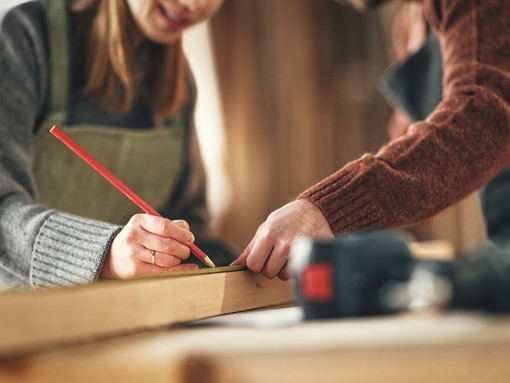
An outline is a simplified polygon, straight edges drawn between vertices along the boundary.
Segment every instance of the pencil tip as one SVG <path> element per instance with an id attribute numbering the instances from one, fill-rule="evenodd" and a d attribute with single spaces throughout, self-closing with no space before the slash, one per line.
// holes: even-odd
<path id="1" fill-rule="evenodd" d="M 206 256 L 205 261 L 208 266 L 212 268 L 216 267 L 215 265 L 208 256 Z"/>

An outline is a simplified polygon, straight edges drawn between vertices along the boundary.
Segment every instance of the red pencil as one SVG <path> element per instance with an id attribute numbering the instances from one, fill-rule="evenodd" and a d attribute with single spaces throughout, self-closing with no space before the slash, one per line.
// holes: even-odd
<path id="1" fill-rule="evenodd" d="M 57 126 L 53 126 L 49 131 L 70 149 L 100 174 L 119 190 L 135 204 L 148 214 L 161 217 L 161 215 L 128 187 L 80 146 L 61 130 Z M 215 267 L 215 265 L 205 253 L 194 244 L 190 244 L 189 247 L 192 253 L 196 255 L 203 262 L 210 267 Z"/>

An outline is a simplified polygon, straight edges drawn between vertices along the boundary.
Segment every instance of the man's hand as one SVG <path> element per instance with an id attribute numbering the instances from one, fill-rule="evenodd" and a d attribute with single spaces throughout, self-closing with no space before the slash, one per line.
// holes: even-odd
<path id="1" fill-rule="evenodd" d="M 304 236 L 315 238 L 333 238 L 334 236 L 324 215 L 314 204 L 304 199 L 300 199 L 287 204 L 271 213 L 264 223 L 260 225 L 254 237 L 238 259 L 231 265 L 246 265 L 250 270 L 261 273 L 268 278 L 278 277 L 283 280 L 288 280 L 291 276 L 290 266 L 288 262 L 289 252 L 292 241 L 297 237 Z"/>

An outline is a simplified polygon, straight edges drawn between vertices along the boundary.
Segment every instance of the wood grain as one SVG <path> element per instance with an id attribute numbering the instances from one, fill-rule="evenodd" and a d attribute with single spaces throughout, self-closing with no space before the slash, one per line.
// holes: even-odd
<path id="1" fill-rule="evenodd" d="M 125 281 L 101 281 L 92 285 L 48 291 L 26 292 L 8 292 L 0 295 L 0 356 L 24 352 L 51 345 L 94 339 L 145 329 L 185 322 L 219 315 L 292 302 L 294 298 L 290 282 L 284 282 L 278 279 L 270 280 L 260 275 L 234 268 L 205 269 L 197 273 L 175 273 L 164 277 L 148 278 Z"/>

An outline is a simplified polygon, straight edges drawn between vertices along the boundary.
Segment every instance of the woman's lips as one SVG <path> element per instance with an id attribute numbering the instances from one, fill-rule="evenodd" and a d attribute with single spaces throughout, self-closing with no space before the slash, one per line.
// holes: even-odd
<path id="1" fill-rule="evenodd" d="M 190 19 L 186 18 L 181 18 L 167 10 L 163 6 L 159 6 L 160 14 L 162 18 L 165 27 L 174 31 L 179 31 L 184 29 L 190 23 Z"/>

